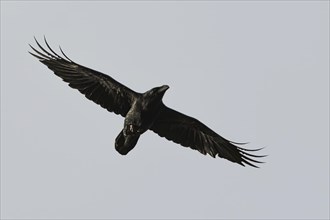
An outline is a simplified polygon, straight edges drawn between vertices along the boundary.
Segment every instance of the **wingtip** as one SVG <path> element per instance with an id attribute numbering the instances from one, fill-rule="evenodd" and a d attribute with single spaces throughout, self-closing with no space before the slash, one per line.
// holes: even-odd
<path id="1" fill-rule="evenodd" d="M 247 167 L 244 165 L 249 165 L 251 167 L 256 168 L 260 168 L 260 167 L 248 161 L 245 161 L 241 162 L 241 165 L 245 167 Z M 264 162 L 254 161 L 255 162 L 259 163 L 263 163 Z"/>
<path id="2" fill-rule="evenodd" d="M 74 61 L 73 61 L 69 58 L 68 57 L 63 51 L 60 45 L 59 48 L 64 57 L 70 61 L 70 62 L 75 63 Z"/>

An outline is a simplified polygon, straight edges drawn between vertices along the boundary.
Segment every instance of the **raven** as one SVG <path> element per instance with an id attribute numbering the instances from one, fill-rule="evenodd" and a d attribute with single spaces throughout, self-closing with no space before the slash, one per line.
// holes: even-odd
<path id="1" fill-rule="evenodd" d="M 125 117 L 124 123 L 124 127 L 115 140 L 115 148 L 120 154 L 125 155 L 135 147 L 140 136 L 148 130 L 151 130 L 160 136 L 186 147 L 189 147 L 203 154 L 208 154 L 213 157 L 218 156 L 243 166 L 248 165 L 256 167 L 255 163 L 262 163 L 255 158 L 265 157 L 251 153 L 263 149 L 247 149 L 237 146 L 241 144 L 230 141 L 222 137 L 202 123 L 196 119 L 181 113 L 168 107 L 163 103 L 162 99 L 169 86 L 165 85 L 153 88 L 144 93 L 138 93 L 118 82 L 109 76 L 76 63 L 67 57 L 60 47 L 60 50 L 63 56 L 58 55 L 49 45 L 44 37 L 44 41 L 49 51 L 43 48 L 35 38 L 36 43 L 41 50 L 39 51 L 30 45 L 34 53 L 28 52 L 32 55 L 37 58 L 71 87 L 78 90 L 89 99 L 111 112 L 118 114 Z"/>

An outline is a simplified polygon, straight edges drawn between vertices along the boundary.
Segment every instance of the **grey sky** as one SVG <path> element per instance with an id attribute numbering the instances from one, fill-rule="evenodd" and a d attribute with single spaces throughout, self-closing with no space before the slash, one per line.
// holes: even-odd
<path id="1" fill-rule="evenodd" d="M 115 1 L 51 2 L 1 1 L 1 218 L 225 218 L 256 219 L 329 218 L 329 1 L 266 1 L 152 2 Z M 123 118 L 101 108 L 76 91 L 70 88 L 43 65 L 27 53 L 29 43 L 34 45 L 33 35 L 41 41 L 44 34 L 55 50 L 59 44 L 70 58 L 81 64 L 108 74 L 136 91 L 142 92 L 167 83 L 170 87 L 163 101 L 169 106 L 199 119 L 224 137 L 237 142 L 249 142 L 248 148 L 266 147 L 262 152 L 269 155 L 260 169 L 240 166 L 219 158 L 214 159 L 161 138 L 151 132 L 144 134 L 135 149 L 124 157 L 115 152 L 113 141 L 122 128 Z"/>

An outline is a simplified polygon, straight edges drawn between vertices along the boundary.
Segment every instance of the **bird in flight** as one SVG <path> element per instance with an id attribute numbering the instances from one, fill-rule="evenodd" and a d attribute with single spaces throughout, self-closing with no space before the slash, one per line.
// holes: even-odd
<path id="1" fill-rule="evenodd" d="M 165 85 L 153 88 L 143 93 L 136 92 L 115 80 L 111 77 L 102 73 L 81 65 L 73 61 L 66 56 L 60 46 L 60 50 L 63 56 L 57 55 L 44 38 L 48 51 L 35 39 L 36 43 L 40 49 L 39 51 L 30 45 L 34 53 L 28 52 L 38 59 L 71 87 L 80 91 L 87 98 L 109 111 L 120 115 L 124 117 L 124 126 L 115 140 L 115 148 L 120 154 L 125 155 L 134 148 L 137 143 L 140 136 L 148 130 L 150 130 L 167 139 L 183 146 L 196 150 L 205 155 L 208 154 L 213 157 L 217 156 L 239 164 L 243 166 L 248 165 L 254 167 L 258 167 L 255 163 L 262 163 L 257 159 L 265 156 L 261 155 L 256 155 L 252 153 L 261 149 L 248 149 L 240 147 L 240 143 L 236 143 L 228 140 L 222 137 L 198 120 L 170 108 L 163 103 L 162 99 L 169 86 Z"/>

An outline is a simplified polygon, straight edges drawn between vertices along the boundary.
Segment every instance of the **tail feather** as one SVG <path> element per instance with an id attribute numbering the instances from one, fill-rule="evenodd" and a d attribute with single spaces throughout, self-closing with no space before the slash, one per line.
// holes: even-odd
<path id="1" fill-rule="evenodd" d="M 141 135 L 132 135 L 124 136 L 123 131 L 121 131 L 119 135 L 117 137 L 115 141 L 115 148 L 121 155 L 125 155 L 134 148 L 140 136 Z"/>

